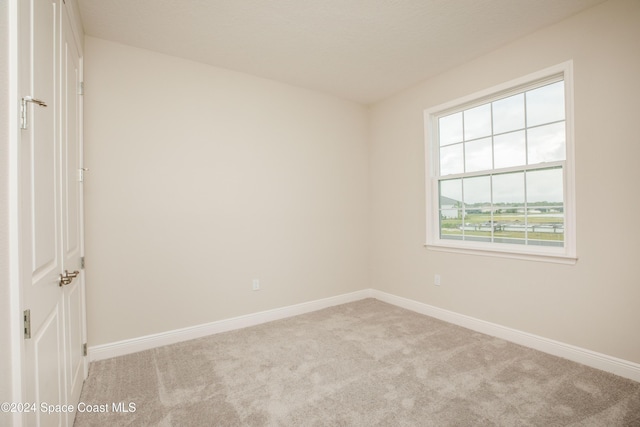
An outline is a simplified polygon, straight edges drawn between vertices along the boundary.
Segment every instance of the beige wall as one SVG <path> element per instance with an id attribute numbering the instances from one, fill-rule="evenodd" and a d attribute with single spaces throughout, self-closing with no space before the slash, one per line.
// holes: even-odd
<path id="1" fill-rule="evenodd" d="M 635 125 L 640 114 L 640 54 L 640 1 L 612 0 L 429 80 L 367 109 L 352 103 L 278 83 L 96 39 L 86 38 L 85 154 L 88 172 L 86 186 L 87 293 L 89 346 L 93 346 L 341 294 L 370 287 L 491 322 L 639 363 L 640 287 L 638 255 L 640 198 L 633 186 L 640 181 L 640 138 Z M 425 249 L 424 147 L 423 110 L 570 59 L 574 60 L 578 264 L 568 265 L 435 252 Z M 251 279 L 260 278 L 263 290 L 251 292 Z M 432 286 L 435 273 L 442 275 L 442 287 Z"/>
<path id="2" fill-rule="evenodd" d="M 85 41 L 85 163 L 90 169 L 86 181 L 86 228 L 88 339 L 90 346 L 157 333 L 368 288 L 368 202 L 367 111 L 360 105 L 278 83 L 89 37 Z M 251 291 L 253 278 L 260 278 L 261 291 Z"/>
<path id="3" fill-rule="evenodd" d="M 637 186 L 640 181 L 640 135 L 637 124 L 640 113 L 640 2 L 636 0 L 608 2 L 447 72 L 375 105 L 371 109 L 371 161 L 372 211 L 371 287 L 456 312 L 631 361 L 640 364 L 640 261 L 640 195 Z M 424 157 L 423 111 L 428 108 L 570 59 L 574 59 L 578 263 L 574 266 L 435 252 L 424 249 L 425 235 Z M 442 275 L 442 287 L 432 286 L 435 273 Z"/>

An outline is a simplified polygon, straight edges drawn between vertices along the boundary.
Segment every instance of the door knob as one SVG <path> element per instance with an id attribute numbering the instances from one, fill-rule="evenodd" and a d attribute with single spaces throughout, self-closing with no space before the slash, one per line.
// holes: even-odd
<path id="1" fill-rule="evenodd" d="M 59 276 L 59 286 L 62 287 L 62 286 L 70 284 L 72 282 L 73 278 L 66 277 L 65 275 L 61 274 Z"/>
<path id="2" fill-rule="evenodd" d="M 75 270 L 77 271 L 71 272 L 71 273 L 66 270 L 65 271 L 65 277 L 68 277 L 72 279 L 76 278 L 79 274 L 79 271 Z"/>
<path id="3" fill-rule="evenodd" d="M 67 271 L 69 270 L 65 270 L 64 274 L 60 274 L 59 277 L 59 286 L 61 287 L 70 284 L 73 280 L 75 278 L 79 275 L 79 271 L 69 272 Z"/>

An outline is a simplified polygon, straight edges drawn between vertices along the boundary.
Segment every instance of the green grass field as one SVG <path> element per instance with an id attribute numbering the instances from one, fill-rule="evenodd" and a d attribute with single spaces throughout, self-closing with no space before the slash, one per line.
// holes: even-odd
<path id="1" fill-rule="evenodd" d="M 558 223 L 563 223 L 563 217 L 541 216 L 533 216 L 529 215 L 529 223 L 543 224 Z M 473 214 L 465 216 L 464 221 L 465 224 L 481 224 L 491 221 L 491 215 L 485 214 Z M 517 221 L 524 222 L 524 216 L 520 215 L 499 214 L 493 216 L 493 220 L 497 222 L 513 222 Z M 453 227 L 458 227 L 463 220 L 448 218 L 441 221 L 443 228 L 448 228 L 448 223 Z"/>
<path id="2" fill-rule="evenodd" d="M 456 236 L 461 236 L 463 232 L 460 228 L 463 224 L 471 226 L 489 223 L 492 219 L 496 223 L 510 223 L 518 221 L 524 224 L 525 216 L 511 215 L 494 215 L 493 218 L 487 214 L 472 214 L 466 216 L 464 220 L 448 218 L 441 220 L 441 229 L 443 235 Z M 506 231 L 498 230 L 493 233 L 494 238 L 507 238 L 540 240 L 553 241 L 564 241 L 564 232 L 551 233 L 541 232 L 527 232 L 525 237 L 525 231 Z M 537 224 L 541 225 L 550 224 L 563 224 L 563 217 L 544 216 L 528 216 L 529 224 Z M 491 237 L 491 231 L 473 230 L 465 230 L 464 235 L 471 236 Z"/>
<path id="3" fill-rule="evenodd" d="M 526 237 L 527 238 L 533 240 L 560 241 L 564 241 L 564 233 L 547 233 L 529 232 Z M 504 238 L 525 239 L 525 232 L 507 231 L 497 231 L 493 233 L 495 238 Z M 488 231 L 475 231 L 465 230 L 464 234 L 467 236 L 478 236 L 490 238 L 492 234 Z M 443 229 L 441 234 L 451 236 L 459 236 L 463 234 L 462 230 L 455 228 L 450 229 Z"/>

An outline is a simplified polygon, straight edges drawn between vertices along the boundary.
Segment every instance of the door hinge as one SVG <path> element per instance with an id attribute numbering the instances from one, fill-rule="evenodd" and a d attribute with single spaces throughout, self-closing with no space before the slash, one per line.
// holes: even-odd
<path id="1" fill-rule="evenodd" d="M 79 85 L 79 90 L 78 94 L 80 95 L 84 95 L 84 82 L 80 82 Z"/>
<path id="2" fill-rule="evenodd" d="M 86 172 L 90 170 L 91 169 L 87 168 L 79 168 L 78 171 L 78 182 L 84 182 L 85 171 Z"/>
<path id="3" fill-rule="evenodd" d="M 84 343 L 82 347 L 83 356 L 87 356 L 87 343 Z"/>
<path id="4" fill-rule="evenodd" d="M 85 258 L 84 256 L 80 258 L 81 265 L 81 269 L 84 269 L 85 267 Z"/>
<path id="5" fill-rule="evenodd" d="M 30 313 L 30 309 L 26 309 L 28 310 L 24 310 L 23 317 L 24 337 L 26 339 L 30 339 L 31 337 L 31 330 Z"/>

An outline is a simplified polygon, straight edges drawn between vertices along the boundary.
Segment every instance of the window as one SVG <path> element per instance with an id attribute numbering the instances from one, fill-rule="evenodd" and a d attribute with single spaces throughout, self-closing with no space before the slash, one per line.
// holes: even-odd
<path id="1" fill-rule="evenodd" d="M 571 63 L 569 62 L 425 111 L 427 170 L 427 248 L 562 262 L 575 262 L 575 220 L 573 180 L 572 97 Z"/>

